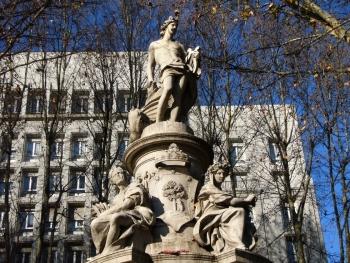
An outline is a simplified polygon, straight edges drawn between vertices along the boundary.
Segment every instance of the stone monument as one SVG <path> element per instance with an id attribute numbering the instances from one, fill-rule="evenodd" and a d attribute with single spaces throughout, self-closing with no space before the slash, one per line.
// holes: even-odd
<path id="1" fill-rule="evenodd" d="M 175 17 L 169 17 L 161 27 L 161 39 L 150 43 L 148 70 L 148 95 L 145 106 L 141 109 L 134 109 L 129 113 L 130 135 L 131 142 L 125 153 L 124 160 L 125 167 L 133 178 L 132 183 L 128 184 L 126 173 L 121 167 L 111 169 L 110 178 L 119 190 L 119 194 L 108 204 L 104 203 L 93 206 L 96 216 L 91 225 L 92 238 L 98 252 L 97 256 L 88 260 L 95 263 L 130 262 L 215 262 L 227 263 L 242 262 L 271 262 L 263 257 L 249 251 L 255 244 L 254 233 L 255 229 L 249 218 L 249 208 L 255 205 L 255 195 L 250 195 L 244 199 L 236 198 L 221 190 L 221 184 L 229 172 L 230 166 L 224 163 L 212 164 L 213 152 L 210 146 L 202 139 L 194 136 L 193 132 L 185 123 L 188 111 L 195 102 L 197 94 L 196 81 L 200 74 L 200 48 L 185 50 L 182 45 L 173 39 L 178 23 L 178 12 Z M 154 71 L 156 64 L 161 68 L 158 83 L 154 78 Z M 205 174 L 208 180 L 205 184 Z"/>

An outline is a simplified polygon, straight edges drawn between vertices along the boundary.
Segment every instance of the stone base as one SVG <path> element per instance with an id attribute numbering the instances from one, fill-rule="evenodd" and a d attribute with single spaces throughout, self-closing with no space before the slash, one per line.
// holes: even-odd
<path id="1" fill-rule="evenodd" d="M 272 263 L 267 259 L 257 254 L 247 251 L 236 249 L 222 253 L 218 255 L 206 254 L 200 254 L 188 252 L 189 253 L 181 253 L 177 254 L 169 252 L 151 256 L 153 262 L 162 263 L 170 262 L 185 263 L 192 263 L 196 262 L 209 263 Z"/>
<path id="2" fill-rule="evenodd" d="M 104 256 L 99 256 L 89 259 L 88 259 L 87 263 L 151 263 L 152 261 L 151 257 L 147 254 L 145 253 L 132 248 L 128 248 L 126 249 L 122 249 Z"/>
<path id="3" fill-rule="evenodd" d="M 207 256 L 212 257 L 212 255 L 203 248 L 199 246 L 197 242 L 193 241 L 187 241 L 180 238 L 175 240 L 159 242 L 149 244 L 146 248 L 146 253 L 147 253 L 153 257 L 153 255 L 179 255 L 194 254 L 203 256 Z"/>
<path id="4" fill-rule="evenodd" d="M 237 249 L 235 249 L 230 251 L 222 253 L 216 256 L 216 261 L 214 262 L 221 263 L 271 263 L 271 261 L 264 257 L 258 254 L 248 251 Z"/>
<path id="5" fill-rule="evenodd" d="M 208 253 L 200 253 L 193 251 L 168 250 L 164 250 L 156 254 L 150 255 L 144 252 L 143 252 L 130 248 L 117 251 L 105 256 L 97 257 L 87 261 L 90 263 L 161 263 L 174 262 L 179 263 L 193 263 L 197 262 L 206 263 L 272 263 L 267 259 L 257 254 L 247 251 L 236 249 L 216 255 Z"/>

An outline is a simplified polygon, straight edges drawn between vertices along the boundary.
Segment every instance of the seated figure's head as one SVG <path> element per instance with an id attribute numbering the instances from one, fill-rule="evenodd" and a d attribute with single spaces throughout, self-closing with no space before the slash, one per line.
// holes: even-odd
<path id="1" fill-rule="evenodd" d="M 219 163 L 215 163 L 209 167 L 207 171 L 207 175 L 209 178 L 210 182 L 214 183 L 216 185 L 220 185 L 224 182 L 225 178 L 229 175 L 230 170 L 230 166 L 228 162 L 223 163 L 217 162 Z"/>
<path id="2" fill-rule="evenodd" d="M 128 184 L 129 180 L 128 174 L 127 173 L 121 166 L 117 165 L 113 165 L 110 170 L 109 174 L 109 178 L 112 184 L 119 186 L 118 185 Z"/>

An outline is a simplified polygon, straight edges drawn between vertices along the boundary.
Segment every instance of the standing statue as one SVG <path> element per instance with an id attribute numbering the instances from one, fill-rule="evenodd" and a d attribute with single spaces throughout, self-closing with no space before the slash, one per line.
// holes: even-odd
<path id="1" fill-rule="evenodd" d="M 135 182 L 128 185 L 128 180 L 126 172 L 120 166 L 115 166 L 110 169 L 109 177 L 112 184 L 114 184 L 119 192 L 115 198 L 109 204 L 105 203 L 99 203 L 93 206 L 94 215 L 97 216 L 91 223 L 91 232 L 93 241 L 97 251 L 101 255 L 105 255 L 113 251 L 126 247 L 131 237 L 138 228 L 147 229 L 154 223 L 155 219 L 151 210 L 148 205 L 148 194 L 145 189 L 141 184 Z"/>
<path id="2" fill-rule="evenodd" d="M 156 113 L 156 122 L 165 121 L 163 120 L 180 121 L 186 115 L 188 111 L 193 105 L 196 99 L 197 94 L 196 85 L 196 79 L 200 76 L 199 59 L 200 51 L 198 46 L 195 50 L 189 49 L 186 53 L 182 44 L 174 40 L 174 36 L 176 32 L 178 24 L 178 14 L 174 17 L 170 17 L 161 25 L 160 39 L 151 43 L 149 47 L 148 70 L 147 69 L 149 91 L 148 92 L 148 98 L 157 88 L 154 79 L 154 72 L 156 64 L 160 66 L 160 75 L 161 91 Z M 170 106 L 169 116 L 167 116 L 167 110 Z"/>
<path id="3" fill-rule="evenodd" d="M 176 32 L 178 24 L 178 12 L 175 17 L 170 17 L 162 24 L 160 34 L 162 38 L 151 43 L 149 47 L 147 72 L 148 78 L 147 99 L 145 105 L 142 109 L 132 109 L 128 116 L 130 136 L 130 142 L 140 138 L 143 129 L 148 125 L 154 122 L 169 121 L 184 121 L 190 108 L 194 105 L 197 97 L 197 79 L 201 76 L 200 61 L 200 49 L 198 46 L 194 49 L 189 48 L 186 53 L 182 44 L 174 40 L 174 36 Z M 160 68 L 159 85 L 155 80 L 155 70 L 157 64 Z"/>
<path id="4" fill-rule="evenodd" d="M 230 194 L 222 191 L 221 186 L 229 172 L 229 164 L 216 163 L 209 167 L 207 173 L 209 177 L 209 182 L 204 185 L 200 191 L 198 198 L 195 215 L 197 219 L 193 232 L 195 240 L 202 246 L 211 248 L 216 253 L 227 251 L 235 248 L 247 250 L 253 248 L 255 244 L 254 234 L 255 228 L 249 219 L 248 212 L 249 206 L 255 206 L 256 198 L 253 194 L 244 199 L 234 197 Z"/>

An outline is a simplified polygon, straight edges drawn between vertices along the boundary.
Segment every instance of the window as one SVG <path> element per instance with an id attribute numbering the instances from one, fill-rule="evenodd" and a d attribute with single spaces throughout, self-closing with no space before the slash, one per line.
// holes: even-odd
<path id="1" fill-rule="evenodd" d="M 72 96 L 72 110 L 71 108 L 72 113 L 79 114 L 84 114 L 88 113 L 88 109 L 89 93 L 87 92 L 74 92 Z"/>
<path id="2" fill-rule="evenodd" d="M 74 139 L 73 137 L 72 148 L 72 158 L 75 159 L 80 159 L 84 158 L 87 151 L 87 138 L 80 137 L 82 138 L 75 137 Z"/>
<path id="3" fill-rule="evenodd" d="M 14 141 L 12 141 L 11 148 L 10 159 L 11 161 L 15 161 L 16 160 L 17 148 Z"/>
<path id="4" fill-rule="evenodd" d="M 5 211 L 0 211 L 0 230 L 3 230 L 5 227 L 4 217 L 5 215 Z"/>
<path id="5" fill-rule="evenodd" d="M 124 113 L 125 112 L 129 112 L 131 105 L 131 99 L 129 94 L 126 94 L 122 92 L 119 93 L 117 100 L 117 111 L 120 112 Z"/>
<path id="6" fill-rule="evenodd" d="M 98 195 L 101 190 L 101 189 L 103 189 L 102 183 L 103 185 L 103 180 L 100 180 L 104 177 L 101 174 L 101 169 L 99 167 L 95 167 L 94 170 L 94 174 L 92 180 L 92 188 L 94 194 L 97 195 Z"/>
<path id="7" fill-rule="evenodd" d="M 39 114 L 43 112 L 43 101 L 44 95 L 37 91 L 36 91 L 29 92 L 29 93 L 27 101 L 27 113 L 30 114 Z"/>
<path id="8" fill-rule="evenodd" d="M 111 112 L 112 108 L 112 102 L 111 95 L 109 94 L 105 94 L 109 92 L 102 90 L 104 91 L 97 91 L 95 92 L 94 105 L 94 112 L 96 113 Z"/>
<path id="9" fill-rule="evenodd" d="M 51 114 L 60 113 L 65 113 L 66 107 L 66 93 L 61 91 L 60 92 L 56 91 L 52 91 L 50 95 L 49 113 Z"/>
<path id="10" fill-rule="evenodd" d="M 103 143 L 102 134 L 96 134 L 94 140 L 94 159 L 97 160 L 101 158 L 102 157 L 102 153 Z"/>
<path id="11" fill-rule="evenodd" d="M 289 236 L 287 236 L 286 239 L 286 247 L 287 253 L 288 263 L 295 263 L 297 262 L 296 255 L 296 251 L 294 247 L 293 240 L 293 238 Z"/>
<path id="12" fill-rule="evenodd" d="M 231 180 L 230 176 L 227 176 L 221 186 L 222 190 L 227 192 L 231 192 L 232 190 L 232 178 Z"/>
<path id="13" fill-rule="evenodd" d="M 23 194 L 29 194 L 36 193 L 37 191 L 37 172 L 33 172 L 33 171 L 31 172 L 23 172 L 23 183 L 22 181 L 23 187 Z"/>
<path id="14" fill-rule="evenodd" d="M 24 232 L 31 232 L 33 231 L 34 221 L 34 210 L 32 209 L 24 208 L 20 210 L 20 218 L 19 223 L 20 221 L 21 230 Z"/>
<path id="15" fill-rule="evenodd" d="M 280 157 L 278 148 L 276 143 L 275 143 L 271 141 L 269 141 L 269 147 L 268 151 L 269 157 L 271 161 L 272 162 L 274 163 L 280 161 Z"/>
<path id="16" fill-rule="evenodd" d="M 84 261 L 84 252 L 81 250 L 70 250 L 68 254 L 68 258 L 67 263 L 83 263 Z"/>
<path id="17" fill-rule="evenodd" d="M 141 91 L 140 96 L 140 102 L 139 100 L 140 107 L 143 107 L 145 104 L 147 97 L 147 92 L 145 91 Z"/>
<path id="18" fill-rule="evenodd" d="M 63 141 L 61 140 L 57 140 L 59 141 L 54 142 L 51 147 L 51 158 L 52 160 L 59 159 L 62 157 L 63 149 Z"/>
<path id="19" fill-rule="evenodd" d="M 60 183 L 61 178 L 61 174 L 62 173 L 54 171 L 56 172 L 51 172 L 49 179 L 49 190 L 51 193 L 59 191 L 61 188 L 61 181 Z"/>
<path id="20" fill-rule="evenodd" d="M 296 253 L 295 248 L 293 243 L 294 237 L 295 237 L 291 227 L 291 212 L 289 208 L 287 203 L 282 203 L 281 206 L 281 211 L 283 226 L 285 229 L 286 246 L 288 261 L 290 263 L 296 263 Z"/>
<path id="21" fill-rule="evenodd" d="M 84 229 L 84 207 L 74 206 L 70 206 L 68 210 L 68 231 L 70 234 L 74 234 L 75 233 L 79 234 L 83 233 Z"/>
<path id="22" fill-rule="evenodd" d="M 281 207 L 282 220 L 284 228 L 287 229 L 289 229 L 291 221 L 291 214 L 289 209 L 288 204 L 282 204 Z"/>
<path id="23" fill-rule="evenodd" d="M 54 250 L 52 251 L 53 263 L 55 263 L 59 262 L 59 254 L 57 250 Z"/>
<path id="24" fill-rule="evenodd" d="M 238 162 L 243 159 L 243 142 L 241 139 L 237 138 L 235 139 L 231 139 L 230 142 L 231 145 L 230 146 L 229 152 L 230 156 L 230 161 L 232 165 L 236 164 Z"/>
<path id="25" fill-rule="evenodd" d="M 249 183 L 248 182 L 247 173 L 245 172 L 235 172 L 233 175 L 235 187 L 237 191 L 242 190 L 246 190 L 248 186 Z"/>
<path id="26" fill-rule="evenodd" d="M 128 147 L 129 139 L 128 137 L 122 137 L 120 141 L 119 142 L 117 151 L 118 155 L 118 159 L 122 159 L 123 156 L 127 147 Z"/>
<path id="27" fill-rule="evenodd" d="M 5 96 L 4 107 L 4 112 L 5 114 L 9 114 L 20 113 L 21 109 L 22 98 L 22 94 L 20 92 L 12 91 L 8 91 Z"/>
<path id="28" fill-rule="evenodd" d="M 6 256 L 5 251 L 0 251 L 0 261 L 1 263 L 5 263 L 6 261 Z"/>
<path id="29" fill-rule="evenodd" d="M 9 146 L 9 141 L 6 140 L 4 136 L 3 141 L 1 146 L 3 150 L 3 155 L 1 156 L 1 160 L 2 162 L 6 162 L 8 159 L 8 155 L 10 155 L 10 160 L 11 162 L 16 160 L 17 151 L 16 140 L 12 140 L 11 143 L 11 149 L 9 152 L 10 144 Z"/>
<path id="30" fill-rule="evenodd" d="M 59 254 L 56 247 L 54 247 L 52 251 L 52 255 L 53 263 L 57 263 L 62 261 L 59 261 Z M 44 248 L 43 251 L 42 258 L 43 262 L 46 262 L 46 260 L 48 256 L 48 248 Z"/>
<path id="31" fill-rule="evenodd" d="M 33 160 L 38 159 L 41 153 L 41 139 L 39 138 L 34 138 L 28 137 L 26 141 L 26 160 Z"/>
<path id="32" fill-rule="evenodd" d="M 31 252 L 27 251 L 29 252 L 20 252 L 17 256 L 17 263 L 30 263 L 31 261 Z"/>
<path id="33" fill-rule="evenodd" d="M 84 193 L 85 191 L 85 175 L 83 171 L 71 171 L 70 188 L 70 192 L 74 194 L 80 193 Z"/>
<path id="34" fill-rule="evenodd" d="M 6 171 L 1 171 L 0 180 L 0 196 L 6 195 L 5 194 L 5 187 L 6 185 L 5 180 L 5 176 L 3 175 L 5 172 Z M 12 182 L 8 182 L 9 188 L 8 188 L 9 190 L 9 194 L 11 190 L 12 191 L 13 184 Z M 12 173 L 11 171 L 10 178 Z"/>
<path id="35" fill-rule="evenodd" d="M 51 232 L 54 228 L 54 218 L 55 208 L 50 208 L 49 210 L 49 214 L 47 216 L 45 220 L 45 229 L 47 232 Z M 57 232 L 59 227 L 58 216 L 58 212 L 56 216 L 55 232 Z"/>
<path id="36" fill-rule="evenodd" d="M 84 225 L 83 222 L 85 221 L 81 220 L 74 220 L 74 224 L 76 224 L 74 226 L 75 230 L 83 230 Z"/>

